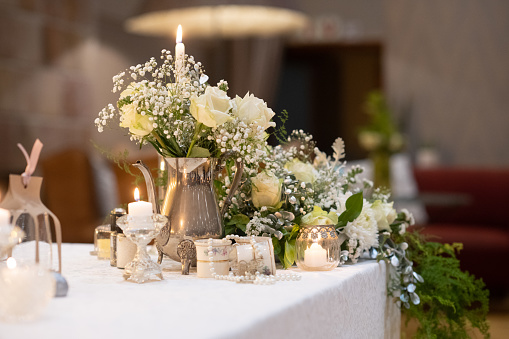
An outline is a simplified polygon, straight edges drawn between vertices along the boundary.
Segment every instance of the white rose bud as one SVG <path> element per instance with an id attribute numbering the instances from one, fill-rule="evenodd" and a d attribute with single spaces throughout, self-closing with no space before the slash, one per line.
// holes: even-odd
<path id="1" fill-rule="evenodd" d="M 276 176 L 269 174 L 265 172 L 260 172 L 256 177 L 252 178 L 252 200 L 255 207 L 259 208 L 263 206 L 274 206 L 280 202 L 281 192 L 281 184 L 279 180 Z"/>
<path id="2" fill-rule="evenodd" d="M 277 125 L 275 123 L 270 121 L 275 114 L 267 105 L 263 100 L 256 97 L 248 92 L 243 99 L 238 96 L 235 97 L 236 110 L 232 113 L 236 116 L 243 122 L 249 125 L 253 123 L 255 126 L 254 131 L 256 131 L 256 127 L 259 126 L 265 130 L 270 127 L 274 127 Z"/>
<path id="3" fill-rule="evenodd" d="M 223 124 L 231 119 L 231 117 L 228 113 L 232 107 L 230 99 L 225 92 L 216 87 L 210 87 L 209 85 L 206 89 L 204 94 L 198 97 L 194 96 L 191 99 L 190 111 L 192 115 L 198 122 L 202 123 L 206 126 L 213 128 Z"/>
<path id="4" fill-rule="evenodd" d="M 295 175 L 296 179 L 305 182 L 312 183 L 316 180 L 317 174 L 315 169 L 312 164 L 308 163 L 304 163 L 297 159 L 286 163 L 284 167 Z"/>

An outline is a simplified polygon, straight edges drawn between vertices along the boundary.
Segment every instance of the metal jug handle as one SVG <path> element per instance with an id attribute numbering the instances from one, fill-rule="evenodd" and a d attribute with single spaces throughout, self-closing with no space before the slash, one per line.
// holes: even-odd
<path id="1" fill-rule="evenodd" d="M 227 209 L 231 202 L 231 200 L 240 184 L 244 168 L 244 164 L 238 153 L 234 152 L 227 152 L 222 155 L 219 159 L 218 165 L 225 161 L 229 158 L 234 157 L 235 160 L 236 170 L 232 183 L 229 194 L 227 196 L 221 209 L 221 217 L 223 217 Z"/>

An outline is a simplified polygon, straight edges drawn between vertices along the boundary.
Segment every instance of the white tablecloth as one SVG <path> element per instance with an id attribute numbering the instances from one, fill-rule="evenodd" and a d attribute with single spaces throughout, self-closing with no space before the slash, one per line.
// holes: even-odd
<path id="1" fill-rule="evenodd" d="M 194 270 L 187 276 L 180 275 L 178 263 L 168 260 L 163 264 L 165 280 L 146 283 L 139 285 L 122 279 L 122 270 L 109 266 L 109 261 L 100 261 L 88 253 L 94 246 L 86 244 L 63 244 L 63 274 L 69 282 L 70 288 L 67 298 L 54 298 L 41 318 L 31 323 L 0 324 L 0 339 L 33 338 L 88 338 L 326 338 L 399 338 L 400 312 L 395 304 L 386 297 L 386 264 L 366 261 L 340 267 L 328 272 L 302 272 L 296 268 L 289 271 L 302 273 L 302 281 L 284 281 L 268 286 L 245 284 L 197 278 Z"/>

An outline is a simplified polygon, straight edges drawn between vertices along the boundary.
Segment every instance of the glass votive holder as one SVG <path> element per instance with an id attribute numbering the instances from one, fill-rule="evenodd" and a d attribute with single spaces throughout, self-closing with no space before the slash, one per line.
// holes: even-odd
<path id="1" fill-rule="evenodd" d="M 300 269 L 310 271 L 324 271 L 331 270 L 338 266 L 340 259 L 340 249 L 341 243 L 334 226 L 324 225 L 311 225 L 307 226 L 302 226 L 299 232 L 298 238 L 296 240 L 296 264 Z"/>
<path id="2" fill-rule="evenodd" d="M 55 294 L 56 283 L 53 273 L 46 269 L 40 265 L 32 264 L 17 263 L 14 258 L 8 258 L 6 262 L 0 265 L 0 319 L 8 322 L 25 321 L 30 321 L 36 319 L 44 310 Z"/>
<path id="3" fill-rule="evenodd" d="M 111 233 L 111 229 L 110 225 L 102 225 L 95 228 L 94 239 L 94 244 L 95 250 L 97 254 L 98 259 L 104 260 L 105 259 L 110 259 L 111 248 L 110 243 L 111 245 L 110 237 Z"/>

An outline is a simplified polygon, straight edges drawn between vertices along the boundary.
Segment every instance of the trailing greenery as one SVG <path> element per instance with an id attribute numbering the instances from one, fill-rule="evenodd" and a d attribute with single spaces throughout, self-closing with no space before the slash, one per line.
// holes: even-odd
<path id="1" fill-rule="evenodd" d="M 90 141 L 96 149 L 108 159 L 113 162 L 122 170 L 126 173 L 134 177 L 133 185 L 138 186 L 145 181 L 141 174 L 133 173 L 131 169 L 132 162 L 129 161 L 129 151 L 126 149 L 122 152 L 119 151 L 117 154 L 113 154 L 113 153 L 97 144 L 93 141 Z"/>
<path id="2" fill-rule="evenodd" d="M 418 286 L 421 303 L 417 305 L 413 305 L 408 309 L 402 307 L 402 312 L 407 316 L 406 325 L 412 319 L 416 319 L 420 323 L 415 338 L 469 338 L 468 330 L 476 327 L 485 338 L 489 338 L 489 325 L 486 318 L 488 312 L 489 294 L 482 279 L 477 279 L 472 275 L 460 269 L 460 262 L 455 255 L 462 249 L 462 244 L 456 243 L 452 245 L 426 241 L 425 237 L 418 232 L 414 231 L 398 235 L 397 242 L 406 241 L 409 246 L 407 253 L 409 259 L 413 261 L 415 270 L 419 272 L 425 280 Z"/>

